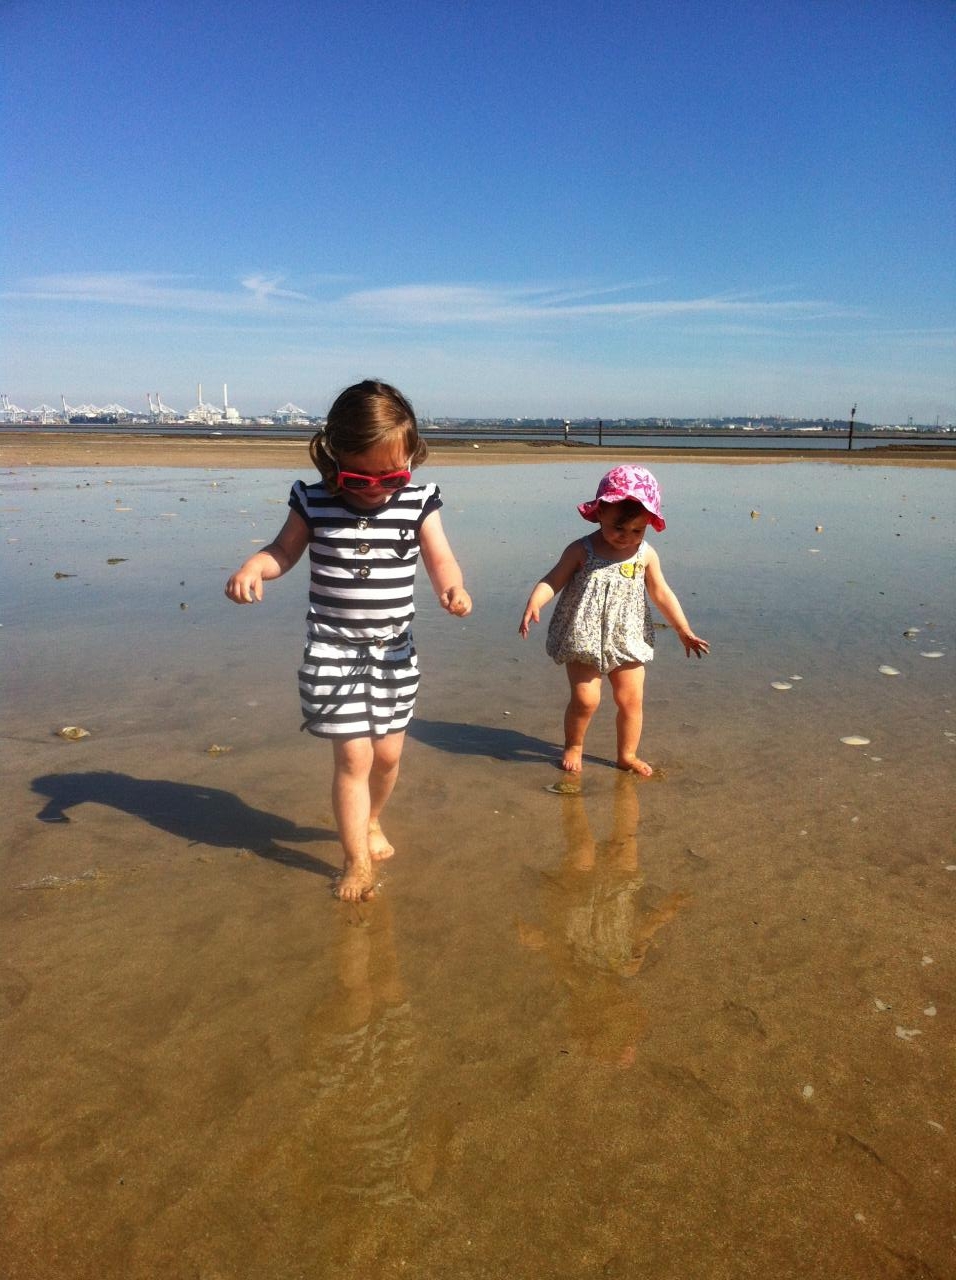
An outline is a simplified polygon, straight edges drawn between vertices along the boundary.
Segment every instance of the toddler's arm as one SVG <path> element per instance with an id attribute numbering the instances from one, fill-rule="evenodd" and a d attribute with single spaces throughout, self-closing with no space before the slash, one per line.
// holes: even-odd
<path id="1" fill-rule="evenodd" d="M 421 526 L 420 543 L 423 561 L 434 591 L 442 607 L 454 616 L 465 617 L 472 611 L 472 601 L 463 584 L 463 575 L 444 532 L 439 513 L 436 509 L 427 516 Z"/>
<path id="2" fill-rule="evenodd" d="M 699 658 L 709 652 L 709 643 L 694 633 L 675 594 L 664 578 L 661 569 L 659 557 L 654 549 L 648 547 L 645 569 L 645 581 L 650 598 L 665 620 L 675 631 L 684 647 L 686 656 L 690 656 L 692 650 Z"/>
<path id="3" fill-rule="evenodd" d="M 583 548 L 581 542 L 577 541 L 568 546 L 557 563 L 534 587 L 528 600 L 519 628 L 519 633 L 524 639 L 528 636 L 531 622 L 540 623 L 540 610 L 551 601 L 564 587 L 573 575 L 583 564 Z"/>
<path id="4" fill-rule="evenodd" d="M 262 582 L 280 577 L 298 561 L 308 545 L 310 533 L 306 522 L 296 511 L 291 511 L 284 526 L 274 540 L 251 557 L 228 580 L 225 589 L 226 596 L 236 603 L 243 604 L 262 601 Z"/>

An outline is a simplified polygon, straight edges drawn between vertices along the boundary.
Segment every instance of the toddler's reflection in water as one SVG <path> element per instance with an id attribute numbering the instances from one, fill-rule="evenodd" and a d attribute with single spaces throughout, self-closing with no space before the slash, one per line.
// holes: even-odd
<path id="1" fill-rule="evenodd" d="M 610 835 L 595 842 L 582 793 L 564 795 L 560 800 L 566 851 L 559 868 L 542 874 L 542 925 L 518 921 L 519 940 L 529 949 L 547 953 L 566 992 L 568 1031 L 589 1055 L 609 1064 L 627 1067 L 635 1061 L 637 1042 L 647 1018 L 638 1001 L 634 978 L 641 969 L 654 935 L 689 901 L 689 895 L 674 891 L 651 907 L 640 901 L 644 882 L 639 870 L 637 835 L 639 804 L 634 778 L 622 773 L 616 778 Z M 605 807 L 605 798 L 595 796 L 592 803 L 596 809 Z"/>
<path id="2" fill-rule="evenodd" d="M 387 897 L 381 894 L 373 904 L 356 904 L 339 914 L 335 982 L 310 1019 L 303 1045 L 306 1069 L 313 1070 L 317 1096 L 310 1115 L 310 1145 L 324 1195 L 361 1200 L 382 1206 L 411 1202 L 429 1191 L 445 1142 L 436 1124 L 417 1107 L 420 1043 L 413 1011 L 407 998 L 397 964 L 391 911 Z"/>

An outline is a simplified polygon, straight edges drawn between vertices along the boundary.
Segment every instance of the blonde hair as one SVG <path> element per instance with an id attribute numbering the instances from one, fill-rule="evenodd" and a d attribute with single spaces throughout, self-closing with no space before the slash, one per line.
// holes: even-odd
<path id="1" fill-rule="evenodd" d="M 328 412 L 326 425 L 313 436 L 309 446 L 311 459 L 328 487 L 335 490 L 339 465 L 338 458 L 344 454 L 360 454 L 398 434 L 402 437 L 409 459 L 409 468 L 413 469 L 424 461 L 427 455 L 427 445 L 420 437 L 417 421 L 412 405 L 395 387 L 379 381 L 366 380 L 346 388 L 340 393 Z"/>

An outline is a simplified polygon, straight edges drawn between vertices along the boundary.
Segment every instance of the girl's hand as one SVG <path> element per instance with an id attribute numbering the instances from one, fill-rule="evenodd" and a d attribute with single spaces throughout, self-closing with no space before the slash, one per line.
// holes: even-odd
<path id="1" fill-rule="evenodd" d="M 225 588 L 225 595 L 234 602 L 240 604 L 245 604 L 262 601 L 262 577 L 261 572 L 250 571 L 242 568 L 230 577 Z"/>
<path id="2" fill-rule="evenodd" d="M 709 654 L 709 643 L 689 631 L 679 633 L 679 637 L 685 649 L 685 654 L 688 658 L 692 650 L 698 658 Z"/>
<path id="3" fill-rule="evenodd" d="M 519 635 L 523 638 L 527 638 L 529 634 L 531 621 L 536 624 L 540 623 L 540 609 L 529 605 L 526 609 L 519 627 Z"/>
<path id="4" fill-rule="evenodd" d="M 453 586 L 443 591 L 439 597 L 440 606 L 454 616 L 463 617 L 469 615 L 472 609 L 472 601 L 467 591 L 462 587 Z"/>

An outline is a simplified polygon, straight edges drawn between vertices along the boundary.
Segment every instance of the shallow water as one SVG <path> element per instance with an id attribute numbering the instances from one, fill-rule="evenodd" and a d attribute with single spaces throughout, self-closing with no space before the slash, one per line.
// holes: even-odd
<path id="1" fill-rule="evenodd" d="M 339 859 L 329 802 L 327 749 L 299 733 L 295 679 L 306 599 L 305 566 L 267 588 L 263 606 L 238 610 L 221 595 L 225 576 L 282 522 L 292 474 L 272 471 L 36 470 L 2 476 L 4 592 L 0 613 L 5 698 L 3 860 L 5 1099 L 18 1098 L 3 1126 L 8 1204 L 7 1276 L 441 1276 L 858 1277 L 954 1275 L 953 948 L 954 579 L 955 513 L 951 470 L 814 463 L 657 463 L 669 529 L 654 538 L 667 576 L 713 656 L 698 664 L 664 628 L 648 676 L 644 752 L 660 772 L 647 784 L 613 771 L 613 708 L 600 708 L 579 795 L 553 795 L 565 676 L 543 655 L 544 628 L 522 643 L 515 628 L 531 584 L 586 527 L 573 508 L 593 493 L 602 466 L 573 460 L 566 465 L 438 468 L 446 526 L 477 602 L 472 618 L 450 620 L 420 584 L 416 634 L 424 673 L 418 711 L 386 827 L 399 849 L 374 903 L 346 909 L 329 894 Z M 64 724 L 91 731 L 81 743 L 55 737 Z"/>

